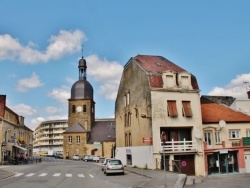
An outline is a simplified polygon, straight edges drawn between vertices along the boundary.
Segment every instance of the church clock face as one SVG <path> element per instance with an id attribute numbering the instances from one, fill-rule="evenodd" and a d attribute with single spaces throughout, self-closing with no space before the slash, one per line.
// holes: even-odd
<path id="1" fill-rule="evenodd" d="M 78 111 L 76 112 L 82 112 L 83 109 L 82 106 L 77 106 L 76 110 Z"/>

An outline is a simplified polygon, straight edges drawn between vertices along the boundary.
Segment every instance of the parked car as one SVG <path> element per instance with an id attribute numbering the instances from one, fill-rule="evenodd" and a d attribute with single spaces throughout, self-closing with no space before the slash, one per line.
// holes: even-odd
<path id="1" fill-rule="evenodd" d="M 78 154 L 74 154 L 72 157 L 72 160 L 80 160 L 80 156 Z"/>
<path id="2" fill-rule="evenodd" d="M 104 170 L 104 168 L 108 161 L 109 160 L 114 158 L 105 158 L 102 164 L 101 169 L 103 172 Z"/>
<path id="3" fill-rule="evenodd" d="M 110 159 L 106 162 L 108 163 L 104 166 L 104 174 L 108 175 L 107 176 L 112 173 L 119 173 L 123 175 L 124 175 L 124 167 L 121 161 L 122 160 L 116 159 Z"/>
<path id="4" fill-rule="evenodd" d="M 94 157 L 95 156 L 85 155 L 83 159 L 84 161 L 88 162 L 89 161 L 93 161 Z"/>
<path id="5" fill-rule="evenodd" d="M 94 162 L 99 162 L 100 158 L 99 156 L 94 156 L 93 159 Z"/>
<path id="6" fill-rule="evenodd" d="M 63 154 L 59 153 L 57 153 L 54 155 L 56 157 L 54 158 L 63 159 Z"/>

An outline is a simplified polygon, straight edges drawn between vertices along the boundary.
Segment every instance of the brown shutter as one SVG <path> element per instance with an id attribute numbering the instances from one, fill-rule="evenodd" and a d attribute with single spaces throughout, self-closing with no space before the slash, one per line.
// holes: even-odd
<path id="1" fill-rule="evenodd" d="M 176 104 L 176 101 L 167 101 L 168 107 L 168 115 L 172 117 L 177 117 L 178 115 Z"/>
<path id="2" fill-rule="evenodd" d="M 190 101 L 182 101 L 183 109 L 184 116 L 188 117 L 192 117 L 192 112 L 191 108 Z"/>

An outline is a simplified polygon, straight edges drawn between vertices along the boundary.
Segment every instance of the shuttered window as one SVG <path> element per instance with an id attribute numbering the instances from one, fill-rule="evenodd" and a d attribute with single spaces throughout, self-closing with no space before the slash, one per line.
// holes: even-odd
<path id="1" fill-rule="evenodd" d="M 183 109 L 183 116 L 188 117 L 192 117 L 192 111 L 190 101 L 182 101 Z"/>
<path id="2" fill-rule="evenodd" d="M 173 117 L 177 117 L 178 115 L 176 104 L 176 101 L 167 101 L 168 109 L 168 116 Z"/>

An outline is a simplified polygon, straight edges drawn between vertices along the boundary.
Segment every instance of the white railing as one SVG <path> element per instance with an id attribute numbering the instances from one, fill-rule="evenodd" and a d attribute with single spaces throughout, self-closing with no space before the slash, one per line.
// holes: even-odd
<path id="1" fill-rule="evenodd" d="M 162 151 L 167 152 L 178 152 L 193 151 L 197 151 L 197 146 L 196 141 L 186 141 L 185 139 L 182 141 L 174 141 L 172 138 L 172 141 L 169 141 L 165 142 L 164 146 L 163 147 L 163 142 L 161 142 L 161 145 Z"/>

